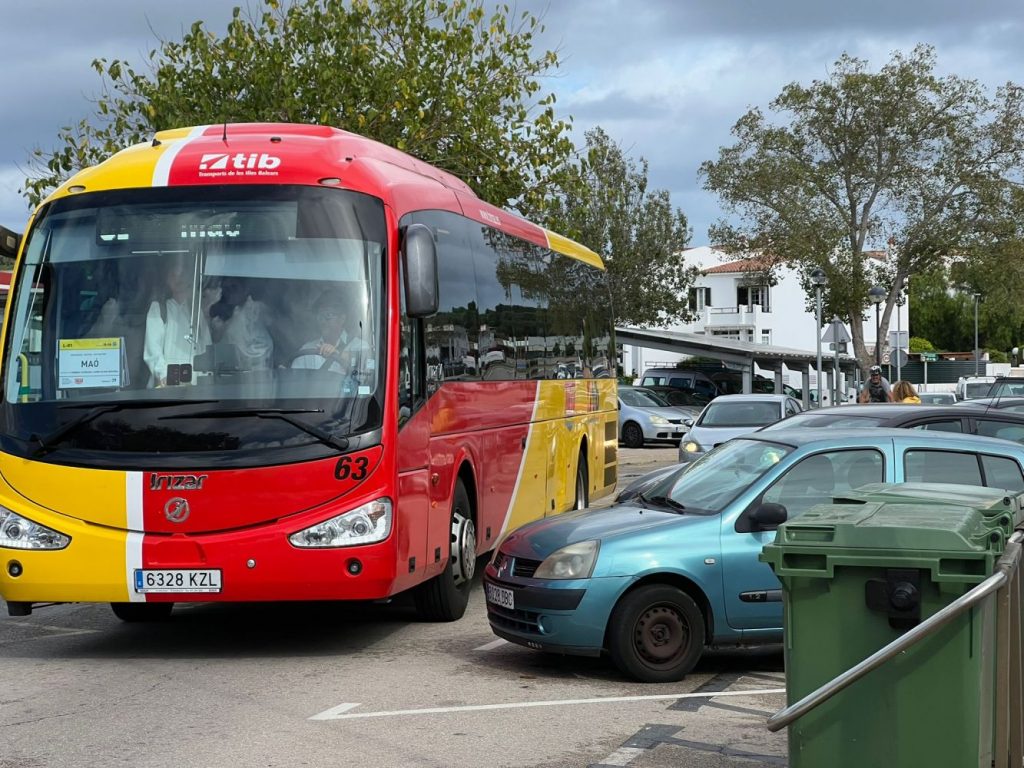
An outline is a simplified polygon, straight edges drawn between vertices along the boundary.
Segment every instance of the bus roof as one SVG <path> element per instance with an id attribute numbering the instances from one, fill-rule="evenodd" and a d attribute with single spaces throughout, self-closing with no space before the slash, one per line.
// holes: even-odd
<path id="1" fill-rule="evenodd" d="M 100 164 L 80 171 L 59 187 L 47 200 L 84 192 L 129 188 L 215 184 L 295 184 L 337 186 L 379 196 L 395 210 L 397 218 L 413 210 L 436 209 L 452 211 L 520 238 L 603 269 L 601 256 L 583 245 L 479 199 L 467 184 L 449 173 L 384 144 L 352 133 L 327 126 L 272 123 L 246 123 L 199 126 L 157 132 L 152 141 L 126 148 Z"/>

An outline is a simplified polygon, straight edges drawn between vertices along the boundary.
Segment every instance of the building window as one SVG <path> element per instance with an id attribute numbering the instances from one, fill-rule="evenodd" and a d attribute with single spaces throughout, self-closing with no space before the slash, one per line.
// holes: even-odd
<path id="1" fill-rule="evenodd" d="M 741 285 L 737 287 L 737 307 L 760 305 L 762 312 L 770 312 L 770 295 L 769 286 L 765 285 L 757 285 L 753 286 Z"/>
<path id="2" fill-rule="evenodd" d="M 700 312 L 706 307 L 712 306 L 711 301 L 711 291 L 710 287 L 694 287 L 689 290 L 688 303 L 690 312 Z"/>
<path id="3" fill-rule="evenodd" d="M 762 329 L 761 334 L 761 343 L 769 346 L 772 342 L 772 333 L 770 329 Z"/>

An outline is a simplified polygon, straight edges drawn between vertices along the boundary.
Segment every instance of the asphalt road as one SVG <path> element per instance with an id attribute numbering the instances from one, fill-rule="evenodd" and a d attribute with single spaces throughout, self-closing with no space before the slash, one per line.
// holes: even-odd
<path id="1" fill-rule="evenodd" d="M 475 589 L 466 617 L 452 624 L 420 624 L 403 597 L 384 605 L 344 606 L 325 604 L 179 606 L 169 622 L 155 625 L 124 625 L 103 605 L 62 605 L 39 609 L 31 617 L 0 617 L 0 768 L 240 766 L 396 766 L 454 768 L 617 766 L 714 768 L 786 765 L 785 735 L 766 732 L 764 718 L 784 705 L 782 658 L 777 649 L 708 653 L 694 674 L 677 684 L 643 685 L 624 679 L 607 660 L 548 656 L 498 640 L 488 628 L 481 589 Z M 620 487 L 642 473 L 674 461 L 675 449 L 622 450 Z"/>

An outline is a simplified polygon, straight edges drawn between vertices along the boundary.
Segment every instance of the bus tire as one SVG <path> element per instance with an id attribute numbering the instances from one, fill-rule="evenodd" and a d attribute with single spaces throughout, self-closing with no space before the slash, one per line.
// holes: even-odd
<path id="1" fill-rule="evenodd" d="M 468 603 L 469 595 L 477 564 L 476 532 L 469 496 L 460 479 L 455 486 L 451 516 L 450 550 L 447 565 L 442 573 L 416 588 L 414 595 L 417 612 L 424 621 L 447 622 L 458 620 L 464 615 Z"/>
<path id="2" fill-rule="evenodd" d="M 575 495 L 573 507 L 574 510 L 585 509 L 589 504 L 589 496 L 588 473 L 587 457 L 585 452 L 582 448 L 578 457 L 575 485 Z"/>
<path id="3" fill-rule="evenodd" d="M 111 608 L 116 617 L 125 622 L 152 622 L 166 620 L 170 616 L 174 606 L 174 602 L 142 603 L 111 603 Z"/>
<path id="4" fill-rule="evenodd" d="M 609 655 L 616 667 L 625 674 L 640 682 L 655 683 L 675 682 L 683 679 L 696 665 L 704 650 L 705 624 L 703 614 L 694 600 L 682 590 L 668 584 L 649 584 L 638 588 L 623 597 L 612 612 L 607 633 Z"/>

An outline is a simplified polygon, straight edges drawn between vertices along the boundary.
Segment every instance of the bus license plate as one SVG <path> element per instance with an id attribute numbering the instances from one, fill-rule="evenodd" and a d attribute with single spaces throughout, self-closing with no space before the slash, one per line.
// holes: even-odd
<path id="1" fill-rule="evenodd" d="M 489 583 L 485 583 L 485 592 L 487 601 L 510 610 L 514 610 L 514 594 L 512 590 L 494 585 Z"/>
<path id="2" fill-rule="evenodd" d="M 221 570 L 155 569 L 138 569 L 134 571 L 136 593 L 212 593 L 221 592 Z"/>

